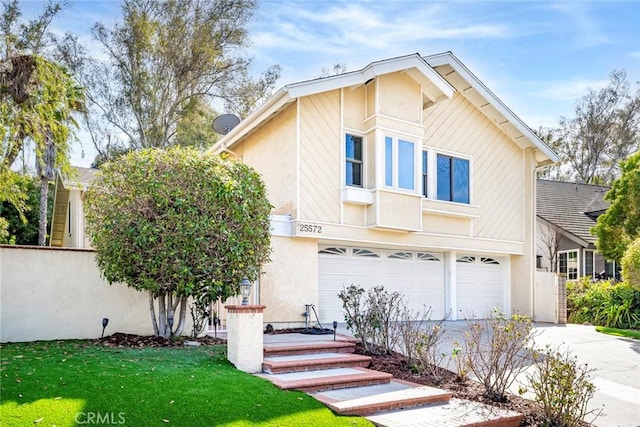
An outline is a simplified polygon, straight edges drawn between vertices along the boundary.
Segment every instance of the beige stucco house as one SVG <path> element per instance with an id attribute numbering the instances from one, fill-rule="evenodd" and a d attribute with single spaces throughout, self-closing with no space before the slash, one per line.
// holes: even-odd
<path id="1" fill-rule="evenodd" d="M 71 177 L 63 177 L 59 173 L 56 178 L 54 202 L 50 231 L 50 246 L 55 247 L 90 248 L 90 241 L 85 232 L 84 203 L 84 195 L 93 181 L 95 176 L 96 169 L 78 167 L 74 167 L 75 171 Z"/>
<path id="2" fill-rule="evenodd" d="M 558 160 L 557 156 L 508 108 L 450 52 L 425 57 L 415 54 L 374 62 L 360 70 L 329 77 L 286 85 L 209 150 L 215 153 L 227 152 L 260 171 L 266 183 L 273 208 L 272 262 L 266 266 L 256 289 L 255 301 L 266 305 L 264 320 L 275 325 L 302 322 L 306 304 L 315 304 L 321 322 L 344 321 L 337 293 L 350 283 L 368 288 L 378 285 L 403 292 L 410 308 L 431 307 L 433 318 L 449 315 L 454 319 L 486 316 L 495 306 L 508 313 L 534 314 L 534 282 L 536 267 L 536 170 Z"/>

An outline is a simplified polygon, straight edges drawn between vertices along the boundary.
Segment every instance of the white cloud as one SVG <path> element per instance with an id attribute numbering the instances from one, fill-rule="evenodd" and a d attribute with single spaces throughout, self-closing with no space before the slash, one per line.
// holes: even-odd
<path id="1" fill-rule="evenodd" d="M 603 32 L 595 10 L 592 10 L 589 2 L 579 2 L 575 1 L 569 2 L 564 1 L 554 4 L 552 8 L 562 13 L 566 19 L 564 21 L 564 30 L 569 32 L 572 36 L 572 44 L 578 48 L 587 48 L 604 45 L 611 43 L 609 36 Z"/>
<path id="2" fill-rule="evenodd" d="M 584 96 L 591 90 L 598 90 L 607 86 L 610 83 L 608 79 L 591 80 L 575 79 L 571 79 L 566 81 L 553 81 L 532 83 L 528 94 L 533 97 L 544 98 L 555 101 L 575 101 Z"/>

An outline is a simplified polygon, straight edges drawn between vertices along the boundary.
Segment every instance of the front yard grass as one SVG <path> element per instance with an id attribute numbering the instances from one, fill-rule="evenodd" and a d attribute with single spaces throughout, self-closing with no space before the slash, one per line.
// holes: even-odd
<path id="1" fill-rule="evenodd" d="M 596 331 L 606 334 L 615 336 L 635 339 L 640 340 L 640 331 L 627 329 L 622 329 L 600 326 L 596 326 Z"/>
<path id="2" fill-rule="evenodd" d="M 80 424 L 122 424 L 132 426 L 352 426 L 371 426 L 367 420 L 357 417 L 338 417 L 315 399 L 301 392 L 290 392 L 279 390 L 269 382 L 237 370 L 226 359 L 223 346 L 204 346 L 196 348 L 109 348 L 93 341 L 52 341 L 46 342 L 2 344 L 0 348 L 0 422 L 2 426 L 55 425 L 59 427 Z"/>

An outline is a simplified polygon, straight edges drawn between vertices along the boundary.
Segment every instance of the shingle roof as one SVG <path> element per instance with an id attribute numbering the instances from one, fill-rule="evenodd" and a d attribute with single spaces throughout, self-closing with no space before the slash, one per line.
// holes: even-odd
<path id="1" fill-rule="evenodd" d="M 609 204 L 604 200 L 604 196 L 610 188 L 605 186 L 553 181 L 537 179 L 537 215 L 547 221 L 561 228 L 567 232 L 591 244 L 595 243 L 596 237 L 590 234 L 590 230 L 595 224 L 597 216 L 592 213 L 599 213 L 607 209 Z"/>

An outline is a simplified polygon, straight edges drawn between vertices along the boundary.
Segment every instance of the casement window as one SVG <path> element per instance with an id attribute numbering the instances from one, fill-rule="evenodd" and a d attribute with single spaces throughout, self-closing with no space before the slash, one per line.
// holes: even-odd
<path id="1" fill-rule="evenodd" d="M 470 191 L 469 160 L 450 156 L 442 154 L 437 154 L 437 199 L 439 200 L 470 204 Z"/>
<path id="2" fill-rule="evenodd" d="M 558 253 L 558 272 L 561 273 L 566 274 L 568 280 L 576 280 L 579 278 L 578 271 L 578 253 L 577 249 L 572 251 L 566 251 Z"/>
<path id="3" fill-rule="evenodd" d="M 346 134 L 345 143 L 345 157 L 346 161 L 345 165 L 346 179 L 346 185 L 350 186 L 363 187 L 363 138 L 360 136 Z"/>
<path id="4" fill-rule="evenodd" d="M 415 190 L 415 143 L 413 142 L 387 136 L 385 139 L 384 151 L 385 155 L 384 163 L 385 177 L 384 181 L 386 186 L 403 190 Z"/>

